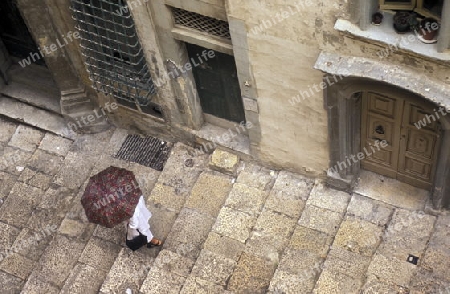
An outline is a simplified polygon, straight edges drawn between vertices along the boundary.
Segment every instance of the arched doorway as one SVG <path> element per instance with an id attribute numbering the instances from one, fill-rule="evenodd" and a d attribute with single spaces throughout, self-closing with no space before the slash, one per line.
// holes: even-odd
<path id="1" fill-rule="evenodd" d="M 331 185 L 343 189 L 351 190 L 362 168 L 395 178 L 403 182 L 429 190 L 435 207 L 440 208 L 449 205 L 450 181 L 450 115 L 444 115 L 439 111 L 439 107 L 426 99 L 404 89 L 383 83 L 365 79 L 347 78 L 327 88 L 325 99 L 328 113 L 330 152 L 330 168 L 337 162 L 347 162 L 349 158 L 371 149 L 385 139 L 386 146 L 354 163 L 328 173 L 328 181 Z"/>
<path id="2" fill-rule="evenodd" d="M 370 156 L 365 156 L 361 161 L 361 168 L 384 175 L 423 189 L 430 190 L 432 187 L 436 169 L 442 134 L 442 127 L 439 119 L 441 115 L 432 104 L 426 102 L 412 94 L 399 91 L 384 93 L 377 91 L 363 91 L 361 98 L 361 150 L 367 151 Z M 381 142 L 385 142 L 385 147 L 377 148 Z"/>

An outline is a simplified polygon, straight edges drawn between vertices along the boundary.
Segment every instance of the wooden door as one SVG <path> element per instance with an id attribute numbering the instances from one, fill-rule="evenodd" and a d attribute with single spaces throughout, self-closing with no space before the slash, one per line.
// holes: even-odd
<path id="1" fill-rule="evenodd" d="M 237 73 L 235 62 L 233 56 L 215 52 L 215 57 L 211 58 L 197 66 L 193 66 L 193 72 L 203 112 L 213 115 L 220 118 L 239 123 L 245 120 L 245 115 Z M 190 44 L 187 44 L 188 52 L 190 59 L 199 63 L 199 58 L 206 49 L 202 47 Z"/>
<path id="2" fill-rule="evenodd" d="M 419 102 L 414 99 L 407 99 L 383 95 L 372 92 L 363 93 L 361 132 L 361 149 L 367 155 L 361 162 L 362 168 L 376 172 L 424 189 L 429 189 L 432 185 L 440 143 L 440 125 L 438 120 L 432 122 L 421 128 L 416 127 L 418 122 L 434 114 L 432 107 Z M 384 148 L 377 147 L 376 141 L 380 142 L 384 140 L 388 145 Z"/>

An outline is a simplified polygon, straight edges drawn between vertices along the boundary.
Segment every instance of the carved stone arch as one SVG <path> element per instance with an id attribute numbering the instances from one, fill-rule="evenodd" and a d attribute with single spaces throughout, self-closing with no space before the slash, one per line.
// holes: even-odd
<path id="1" fill-rule="evenodd" d="M 400 98 L 407 99 L 411 99 L 438 106 L 430 97 L 424 97 L 403 88 L 378 81 L 361 78 L 345 78 L 337 83 L 332 85 L 325 89 L 324 96 L 325 105 L 328 115 L 328 123 L 330 159 L 330 167 L 334 166 L 337 162 L 344 162 L 347 158 L 360 152 L 361 124 L 361 95 L 358 94 L 364 91 L 371 91 L 376 93 L 393 95 Z M 450 206 L 450 113 L 446 116 L 441 116 L 440 120 L 443 130 L 440 150 L 433 187 L 431 191 L 431 198 L 434 208 L 438 209 Z M 350 191 L 353 189 L 360 172 L 360 164 L 358 162 L 337 171 L 333 171 L 329 170 L 327 174 L 327 180 L 329 184 L 337 188 Z"/>

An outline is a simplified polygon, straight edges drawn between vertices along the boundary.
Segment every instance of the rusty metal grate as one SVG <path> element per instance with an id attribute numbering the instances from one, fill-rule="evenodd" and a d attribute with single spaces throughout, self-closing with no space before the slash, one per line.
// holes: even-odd
<path id="1" fill-rule="evenodd" d="M 113 97 L 120 103 L 121 99 L 140 106 L 146 106 L 150 104 L 151 98 L 157 91 L 153 82 L 135 29 L 135 25 L 125 0 L 71 0 L 71 9 L 73 17 L 76 22 L 76 28 L 80 32 L 82 52 L 89 73 L 95 89 Z"/>
<path id="2" fill-rule="evenodd" d="M 156 138 L 150 137 L 142 137 L 138 135 L 128 135 L 115 157 L 122 160 L 134 162 L 154 169 L 160 171 L 162 171 L 167 160 L 170 154 L 172 144 L 160 140 Z"/>
<path id="3" fill-rule="evenodd" d="M 173 10 L 174 20 L 175 24 L 181 26 L 199 31 L 200 32 L 231 40 L 231 37 L 228 22 L 220 20 L 192 12 L 177 8 L 172 8 Z"/>

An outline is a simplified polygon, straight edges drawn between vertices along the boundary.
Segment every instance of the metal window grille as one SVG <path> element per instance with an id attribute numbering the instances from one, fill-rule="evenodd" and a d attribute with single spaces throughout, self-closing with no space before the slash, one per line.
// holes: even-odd
<path id="1" fill-rule="evenodd" d="M 147 66 L 135 28 L 134 22 L 127 6 L 125 0 L 71 0 L 71 10 L 76 23 L 76 28 L 80 31 L 82 52 L 92 82 L 95 89 L 116 98 L 119 103 L 123 100 L 125 106 L 129 104 L 143 106 L 151 105 L 151 96 L 155 94 L 156 90 Z"/>
<path id="2" fill-rule="evenodd" d="M 173 12 L 175 24 L 188 28 L 196 30 L 200 32 L 231 40 L 231 37 L 228 22 L 220 20 L 192 12 L 177 8 L 173 8 Z"/>

